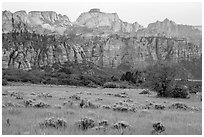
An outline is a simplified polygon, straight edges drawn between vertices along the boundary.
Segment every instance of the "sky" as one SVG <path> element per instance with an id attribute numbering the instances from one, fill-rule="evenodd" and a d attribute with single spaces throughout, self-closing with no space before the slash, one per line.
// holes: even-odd
<path id="1" fill-rule="evenodd" d="M 32 11 L 54 11 L 63 15 L 67 15 L 72 23 L 78 18 L 81 13 L 86 12 L 93 8 L 99 8 L 102 12 L 113 13 L 117 13 L 120 19 L 126 22 L 132 23 L 137 22 L 141 25 L 145 27 L 150 23 L 158 21 L 162 21 L 166 18 L 176 22 L 178 24 L 185 24 L 197 26 L 198 25 L 202 25 L 202 3 L 197 1 L 197 2 L 160 2 L 141 2 L 128 1 L 128 0 L 116 2 L 117 1 L 97 1 L 99 2 L 89 1 L 85 2 L 79 1 L 73 2 L 75 1 L 69 1 L 67 2 L 58 0 L 59 2 L 54 1 L 48 2 L 41 2 L 42 0 L 36 2 L 32 1 L 33 2 L 17 2 L 13 1 L 11 2 L 7 2 L 3 1 L 2 6 L 2 10 L 8 10 L 12 12 L 23 10 L 27 12 Z"/>

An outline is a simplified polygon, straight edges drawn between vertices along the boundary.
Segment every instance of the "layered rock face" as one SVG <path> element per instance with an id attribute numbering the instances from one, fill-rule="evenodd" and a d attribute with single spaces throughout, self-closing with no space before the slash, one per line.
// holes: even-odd
<path id="1" fill-rule="evenodd" d="M 3 11 L 2 16 L 2 32 L 6 33 L 12 31 L 13 27 L 12 22 L 12 17 L 15 22 L 16 23 L 21 22 L 31 28 L 31 30 L 36 30 L 37 32 L 41 32 L 37 30 L 44 29 L 46 29 L 52 31 L 50 32 L 56 31 L 61 34 L 65 31 L 67 27 L 71 25 L 71 23 L 66 15 L 57 14 L 56 12 L 50 11 L 32 11 L 28 13 L 27 13 L 24 11 L 18 11 L 14 13 L 12 13 L 9 11 Z"/>
<path id="2" fill-rule="evenodd" d="M 123 68 L 124 66 L 128 66 L 133 69 L 139 68 L 143 68 L 149 65 L 158 61 L 169 61 L 178 62 L 182 60 L 190 60 L 194 58 L 199 58 L 202 54 L 201 49 L 196 45 L 188 42 L 184 40 L 167 38 L 161 37 L 142 37 L 138 38 L 134 37 L 125 38 L 118 35 L 111 35 L 108 37 L 83 37 L 78 36 L 74 38 L 70 39 L 66 39 L 61 42 L 53 43 L 55 42 L 47 42 L 46 49 L 42 48 L 37 48 L 36 45 L 30 45 L 33 43 L 31 42 L 24 45 L 22 44 L 18 45 L 18 49 L 15 53 L 15 59 L 14 66 L 18 68 L 20 63 L 20 68 L 25 69 L 29 69 L 33 66 L 40 65 L 38 66 L 51 65 L 57 63 L 63 63 L 69 61 L 75 62 L 76 63 L 91 62 L 100 67 L 104 67 Z M 3 63 L 7 64 L 14 49 L 8 49 L 4 48 L 3 53 Z"/>
<path id="3" fill-rule="evenodd" d="M 132 24 L 130 23 L 124 22 L 121 20 L 120 20 L 118 15 L 116 14 L 118 13 L 108 13 L 100 12 L 100 10 L 98 9 L 92 9 L 88 12 L 85 12 L 80 15 L 76 21 L 77 26 L 78 25 L 85 26 L 89 28 L 99 28 L 112 30 L 114 32 L 125 32 L 132 33 L 137 32 L 137 30 L 144 28 L 136 22 Z"/>
<path id="4" fill-rule="evenodd" d="M 150 23 L 146 29 L 139 32 L 141 34 L 139 35 L 152 36 L 163 36 L 173 38 L 178 38 L 187 39 L 185 40 L 189 41 L 193 42 L 197 44 L 201 44 L 202 38 L 202 32 L 200 27 L 196 27 L 187 25 L 179 25 L 172 21 L 166 18 L 163 22 L 158 21 L 154 23 Z"/>
<path id="5" fill-rule="evenodd" d="M 55 63 L 63 63 L 67 61 L 70 61 L 78 63 L 87 62 L 91 62 L 98 66 L 103 67 L 124 68 L 127 66 L 132 69 L 137 68 L 142 68 L 157 61 L 169 61 L 178 62 L 182 60 L 189 60 L 201 57 L 202 53 L 202 31 L 199 31 L 200 27 L 196 27 L 184 25 L 178 25 L 174 22 L 166 19 L 162 22 L 157 21 L 156 23 L 149 24 L 147 28 L 143 28 L 137 23 L 132 24 L 121 21 L 116 13 L 104 13 L 97 9 L 91 9 L 90 11 L 81 14 L 75 23 L 70 22 L 67 16 L 63 16 L 54 12 L 42 12 L 36 11 L 27 13 L 23 11 L 12 13 L 4 10 L 2 18 L 3 40 L 2 53 L 3 67 L 13 66 L 23 69 L 31 69 L 31 67 L 37 67 L 47 65 L 52 65 Z M 18 31 L 14 36 L 13 28 L 18 27 L 19 22 L 26 25 L 19 28 L 25 27 L 32 31 L 19 33 Z M 48 30 L 46 34 L 44 30 Z"/>
<path id="6" fill-rule="evenodd" d="M 201 56 L 202 52 L 198 46 L 183 40 L 175 39 L 160 37 L 139 37 L 141 38 L 131 37 L 127 38 L 121 37 L 117 35 L 113 35 L 108 38 L 109 39 L 103 40 L 102 41 L 104 42 L 98 42 L 96 43 L 101 43 L 101 45 L 93 45 L 92 48 L 90 47 L 84 48 L 83 47 L 84 51 L 89 51 L 86 49 L 92 49 L 90 53 L 85 52 L 88 59 L 98 65 L 103 66 L 109 67 L 110 66 L 116 68 L 116 67 L 129 66 L 133 68 L 143 68 L 146 66 L 158 61 L 169 61 L 178 62 L 182 60 L 190 60 L 193 58 L 197 58 Z"/>

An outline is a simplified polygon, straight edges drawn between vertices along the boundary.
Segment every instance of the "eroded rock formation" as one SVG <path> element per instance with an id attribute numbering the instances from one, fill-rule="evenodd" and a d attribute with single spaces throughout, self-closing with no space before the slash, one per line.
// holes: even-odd
<path id="1" fill-rule="evenodd" d="M 92 9 L 88 12 L 85 12 L 80 15 L 76 21 L 77 26 L 78 25 L 85 26 L 89 28 L 99 28 L 103 29 L 112 30 L 114 32 L 125 32 L 132 33 L 137 32 L 137 30 L 144 28 L 136 22 L 132 24 L 131 23 L 123 22 L 116 13 L 106 13 L 102 12 L 98 9 Z"/>
<path id="2" fill-rule="evenodd" d="M 35 11 L 27 13 L 24 11 L 20 11 L 13 13 L 7 11 L 3 11 L 2 21 L 3 39 L 2 53 L 3 67 L 15 67 L 23 69 L 30 69 L 33 67 L 37 67 L 47 65 L 52 65 L 55 63 L 63 63 L 69 61 L 77 63 L 80 62 L 91 62 L 101 67 L 126 68 L 124 67 L 135 68 L 144 67 L 159 60 L 163 60 L 177 62 L 181 60 L 190 60 L 193 58 L 199 58 L 202 54 L 201 46 L 202 44 L 201 40 L 202 34 L 198 27 L 183 25 L 178 25 L 174 22 L 166 19 L 162 22 L 151 23 L 147 28 L 143 28 L 137 23 L 132 24 L 121 21 L 116 13 L 106 13 L 102 12 L 98 9 L 91 9 L 90 11 L 81 14 L 75 23 L 71 23 L 68 17 L 50 11 L 46 12 Z"/>
<path id="3" fill-rule="evenodd" d="M 9 11 L 3 11 L 2 20 L 2 32 L 4 33 L 11 32 L 13 28 L 12 21 L 12 17 L 16 24 L 17 23 L 21 22 L 23 23 L 30 27 L 31 30 L 34 30 L 38 32 L 41 32 L 42 29 L 50 30 L 51 32 L 55 31 L 61 34 L 63 34 L 63 33 L 66 29 L 68 27 L 72 24 L 71 23 L 66 15 L 57 14 L 56 12 L 50 11 L 32 11 L 28 13 L 27 13 L 24 11 L 18 11 L 14 13 L 12 13 Z"/>

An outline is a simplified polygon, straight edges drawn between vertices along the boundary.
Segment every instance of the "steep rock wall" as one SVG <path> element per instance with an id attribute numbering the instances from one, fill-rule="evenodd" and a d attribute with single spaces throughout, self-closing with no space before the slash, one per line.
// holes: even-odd
<path id="1" fill-rule="evenodd" d="M 83 13 L 77 18 L 76 23 L 78 25 L 85 26 L 89 28 L 102 28 L 112 30 L 114 32 L 124 32 L 133 33 L 137 32 L 137 30 L 144 28 L 136 22 L 132 24 L 131 23 L 123 22 L 116 13 L 110 13 L 100 12 L 100 10 L 98 9 L 92 9 L 88 12 L 85 12 Z"/>
<path id="2" fill-rule="evenodd" d="M 68 27 L 72 25 L 69 19 L 66 15 L 57 14 L 56 12 L 50 11 L 32 11 L 28 13 L 27 13 L 24 11 L 18 11 L 14 13 L 12 13 L 9 11 L 3 11 L 2 14 L 2 32 L 7 33 L 12 31 L 13 27 L 12 21 L 14 21 L 16 23 L 20 22 L 26 25 L 30 28 L 30 30 L 42 31 L 42 29 L 50 30 L 52 32 L 56 31 L 57 32 L 61 34 L 63 34 L 63 33 L 67 28 Z"/>
<path id="3" fill-rule="evenodd" d="M 200 57 L 202 53 L 201 49 L 196 45 L 192 43 L 188 43 L 187 41 L 180 39 L 161 37 L 129 37 L 125 38 L 118 35 L 111 35 L 107 37 L 84 37 L 76 36 L 73 38 L 67 38 L 63 39 L 60 37 L 50 41 L 48 40 L 52 38 L 48 38 L 47 45 L 41 48 L 37 47 L 37 43 L 30 42 L 24 43 L 19 43 L 17 51 L 12 45 L 10 49 L 3 47 L 3 62 L 8 68 L 8 62 L 13 51 L 15 55 L 12 57 L 15 57 L 14 64 L 15 67 L 19 67 L 23 69 L 29 69 L 33 66 L 39 65 L 37 66 L 51 65 L 55 63 L 63 63 L 69 61 L 80 63 L 89 61 L 101 67 L 111 67 L 116 68 L 123 65 L 129 66 L 132 68 L 144 67 L 158 61 L 166 60 L 169 61 L 177 62 L 181 60 L 189 60 Z"/>

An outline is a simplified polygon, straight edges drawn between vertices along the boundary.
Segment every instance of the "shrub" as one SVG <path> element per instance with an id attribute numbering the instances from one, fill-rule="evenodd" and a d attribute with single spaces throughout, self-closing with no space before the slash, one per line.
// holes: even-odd
<path id="1" fill-rule="evenodd" d="M 145 89 L 138 94 L 151 94 L 149 90 L 147 89 Z"/>
<path id="2" fill-rule="evenodd" d="M 36 83 L 36 84 L 40 83 L 42 78 L 44 74 L 44 72 L 40 72 L 39 70 L 30 71 L 26 71 L 18 69 L 12 68 L 8 68 L 10 69 L 4 69 L 3 72 L 3 79 L 7 79 L 7 81 L 22 82 L 27 82 Z"/>
<path id="3" fill-rule="evenodd" d="M 21 81 L 20 76 L 22 72 L 23 71 L 21 71 L 17 69 L 4 69 L 2 70 L 3 74 L 2 77 L 3 79 L 7 79 L 7 81 L 12 81 L 16 82 Z"/>
<path id="4" fill-rule="evenodd" d="M 161 133 L 165 131 L 165 129 L 164 125 L 160 122 L 157 122 L 153 123 L 153 128 L 154 128 L 152 132 L 152 134 L 157 134 Z"/>
<path id="5" fill-rule="evenodd" d="M 158 63 L 155 65 L 147 69 L 147 80 L 146 85 L 156 91 L 158 96 L 161 97 L 165 97 L 182 98 L 186 98 L 188 97 L 188 93 L 187 91 L 181 83 L 176 83 L 175 78 L 180 74 L 178 65 L 169 63 L 168 64 L 164 62 L 165 63 Z M 183 72 L 182 75 L 185 75 Z"/>
<path id="6" fill-rule="evenodd" d="M 122 75 L 121 80 L 124 81 L 124 80 L 127 81 L 134 81 L 133 74 L 132 72 L 126 72 L 126 73 Z"/>
<path id="7" fill-rule="evenodd" d="M 199 57 L 201 58 L 195 58 L 191 59 L 191 61 L 182 60 L 180 63 L 182 66 L 192 74 L 194 79 L 197 79 L 202 80 L 202 56 Z"/>
<path id="8" fill-rule="evenodd" d="M 47 78 L 42 82 L 45 84 L 53 84 L 58 85 L 59 83 L 58 79 L 56 78 Z"/>
<path id="9" fill-rule="evenodd" d="M 137 111 L 133 104 L 131 105 L 127 103 L 123 102 L 121 102 L 114 104 L 112 107 L 112 108 L 114 111 L 127 112 L 131 111 L 132 112 L 136 112 Z"/>
<path id="10" fill-rule="evenodd" d="M 119 121 L 119 122 L 113 124 L 112 127 L 113 129 L 117 129 L 120 133 L 122 135 L 123 135 L 126 129 L 130 129 L 131 125 L 130 125 L 127 123 L 123 121 Z"/>
<path id="11" fill-rule="evenodd" d="M 71 77 L 65 73 L 61 72 L 51 72 L 53 73 L 48 73 L 48 76 L 58 78 L 60 80 L 61 79 L 65 79 Z"/>
<path id="12" fill-rule="evenodd" d="M 170 97 L 170 91 L 172 90 L 172 86 L 174 83 L 175 76 L 176 76 L 174 67 L 167 64 L 160 63 L 155 65 L 151 68 L 149 68 L 147 80 L 150 83 L 148 83 L 151 88 L 156 91 L 158 96 L 163 97 Z"/>
<path id="13" fill-rule="evenodd" d="M 80 105 L 81 108 L 90 108 L 95 109 L 99 107 L 99 106 L 94 104 L 88 100 L 86 100 L 82 99 L 79 105 Z"/>
<path id="14" fill-rule="evenodd" d="M 142 71 L 136 70 L 132 72 L 129 72 L 129 71 L 123 74 L 120 79 L 122 81 L 126 81 L 131 82 L 137 84 L 135 83 L 142 84 L 144 81 L 144 73 L 146 72 Z"/>
<path id="15" fill-rule="evenodd" d="M 129 127 L 131 126 L 127 123 L 123 121 L 119 121 L 119 122 L 113 124 L 113 128 L 118 129 L 122 129 L 120 128 L 124 129 Z"/>
<path id="16" fill-rule="evenodd" d="M 81 75 L 80 78 L 81 81 L 84 86 L 88 86 L 89 84 L 93 83 L 100 86 L 103 86 L 104 83 L 109 80 L 108 78 L 99 76 L 97 75 L 93 76 L 87 75 Z"/>
<path id="17" fill-rule="evenodd" d="M 84 117 L 86 118 L 81 118 L 81 120 L 76 123 L 81 130 L 87 130 L 89 128 L 93 128 L 95 125 L 94 119 L 93 121 L 91 118 L 88 118 Z"/>
<path id="18" fill-rule="evenodd" d="M 40 127 L 43 128 L 49 128 L 49 127 L 58 129 L 59 128 L 65 128 L 67 126 L 67 122 L 63 119 L 51 117 L 52 118 L 45 119 L 43 122 L 39 123 Z"/>
<path id="19" fill-rule="evenodd" d="M 27 107 L 31 107 L 42 108 L 46 108 L 50 107 L 50 105 L 41 101 L 37 102 L 36 102 L 31 99 L 27 99 L 29 100 L 24 100 L 23 102 L 26 108 Z"/>
<path id="20" fill-rule="evenodd" d="M 84 70 L 80 70 L 82 66 L 74 66 L 77 68 L 73 68 L 73 72 L 75 72 L 76 69 L 76 73 L 71 73 L 70 66 L 66 66 L 58 68 L 59 67 L 56 63 L 54 67 L 45 66 L 40 69 L 34 69 L 27 71 L 14 68 L 4 69 L 3 68 L 3 73 L 2 78 L 8 81 L 21 82 L 28 82 L 36 84 L 42 83 L 45 84 L 66 85 L 85 86 L 94 87 L 103 86 L 103 85 L 106 81 L 110 81 L 110 77 L 107 76 L 102 73 L 100 74 L 89 75 L 81 73 Z"/>
<path id="21" fill-rule="evenodd" d="M 83 84 L 80 79 L 80 76 L 76 74 L 71 74 L 69 78 L 68 78 L 66 82 L 68 82 L 65 84 L 69 85 L 82 86 L 83 86 Z"/>
<path id="22" fill-rule="evenodd" d="M 102 108 L 107 109 L 111 109 L 111 106 L 105 105 L 103 105 Z"/>
<path id="23" fill-rule="evenodd" d="M 37 97 L 44 97 L 45 98 L 52 97 L 52 95 L 48 93 L 44 92 L 46 93 L 39 93 L 38 92 Z"/>
<path id="24" fill-rule="evenodd" d="M 111 82 L 107 82 L 102 86 L 105 88 L 119 88 L 119 84 L 117 83 Z"/>
<path id="25" fill-rule="evenodd" d="M 112 76 L 111 79 L 113 81 L 119 81 L 119 78 L 118 78 L 114 76 Z"/>
<path id="26" fill-rule="evenodd" d="M 99 126 L 108 126 L 109 125 L 107 120 L 101 120 L 103 121 L 99 121 L 98 125 L 99 123 Z"/>
<path id="27" fill-rule="evenodd" d="M 172 90 L 171 92 L 171 96 L 174 98 L 189 98 L 189 92 L 187 86 L 180 85 L 176 85 Z"/>
<path id="28" fill-rule="evenodd" d="M 70 69 L 64 67 L 60 69 L 59 72 L 64 72 L 66 74 L 71 74 L 71 73 Z"/>
<path id="29" fill-rule="evenodd" d="M 173 104 L 168 108 L 173 109 L 180 109 L 185 110 L 190 109 L 190 107 L 183 103 L 178 102 Z"/>
<path id="30" fill-rule="evenodd" d="M 95 83 L 91 82 L 87 85 L 87 87 L 96 88 L 98 87 Z"/>
<path id="31" fill-rule="evenodd" d="M 156 104 L 155 105 L 155 109 L 161 109 L 161 110 L 165 109 L 165 106 L 164 105 Z"/>
<path id="32" fill-rule="evenodd" d="M 46 103 L 39 101 L 41 102 L 38 102 L 34 104 L 33 103 L 33 107 L 40 108 L 47 108 L 51 106 Z"/>
<path id="33" fill-rule="evenodd" d="M 6 79 L 2 79 L 2 83 L 3 87 L 4 85 L 8 85 L 8 83 Z"/>
<path id="34" fill-rule="evenodd" d="M 25 107 L 29 107 L 27 106 L 31 107 L 32 107 L 32 106 L 34 102 L 32 99 L 27 99 L 29 100 L 24 100 L 23 102 L 25 105 Z"/>
<path id="35" fill-rule="evenodd" d="M 81 98 L 81 97 L 77 95 L 73 95 L 68 98 L 75 100 L 80 100 Z"/>
<path id="36" fill-rule="evenodd" d="M 188 81 L 187 83 L 189 90 L 190 93 L 193 93 L 202 92 L 202 81 Z"/>
<path id="37" fill-rule="evenodd" d="M 128 95 L 124 94 L 114 94 L 115 97 L 126 98 L 128 98 Z"/>

